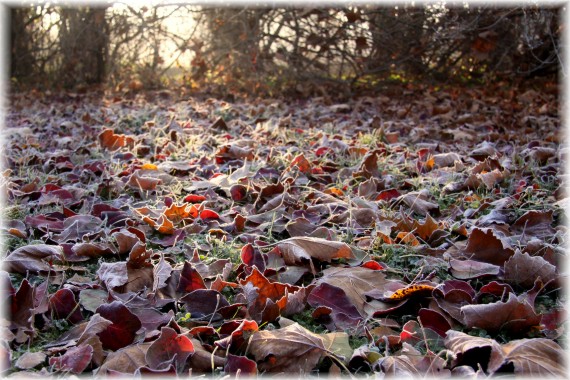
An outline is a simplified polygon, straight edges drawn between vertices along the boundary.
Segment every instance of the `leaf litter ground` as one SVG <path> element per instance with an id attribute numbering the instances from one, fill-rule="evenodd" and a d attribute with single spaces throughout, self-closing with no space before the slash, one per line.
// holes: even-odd
<path id="1" fill-rule="evenodd" d="M 566 236 L 562 208 L 566 201 L 562 185 L 559 108 L 556 85 L 533 88 L 502 87 L 501 83 L 485 88 L 412 89 L 393 94 L 357 98 L 337 103 L 325 97 L 303 100 L 263 99 L 228 102 L 216 99 L 148 92 L 128 97 L 98 94 L 64 94 L 26 93 L 11 95 L 4 132 L 3 216 L 4 261 L 1 275 L 6 308 L 2 321 L 4 374 L 182 375 L 329 374 L 340 376 L 381 373 L 398 375 L 465 376 L 512 373 L 528 376 L 564 376 L 565 314 L 562 274 Z"/>

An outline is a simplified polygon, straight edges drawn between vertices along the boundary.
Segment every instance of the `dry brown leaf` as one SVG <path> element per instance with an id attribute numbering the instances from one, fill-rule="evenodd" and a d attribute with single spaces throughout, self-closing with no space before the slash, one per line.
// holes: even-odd
<path id="1" fill-rule="evenodd" d="M 353 251 L 346 243 L 335 241 L 331 241 L 319 238 L 307 237 L 295 237 L 281 241 L 277 244 L 287 265 L 294 265 L 304 259 L 309 260 L 313 258 L 323 261 L 329 262 L 333 259 L 343 258 L 350 259 L 355 258 Z"/>
<path id="2" fill-rule="evenodd" d="M 412 211 L 421 216 L 425 217 L 431 213 L 435 214 L 439 214 L 439 207 L 437 204 L 430 202 L 425 199 L 425 195 L 419 192 L 410 192 L 397 198 L 397 201 L 401 201 L 407 205 Z"/>
<path id="3" fill-rule="evenodd" d="M 567 352 L 555 342 L 549 339 L 539 338 L 533 339 L 522 339 L 509 342 L 503 345 L 502 348 L 505 354 L 505 364 L 513 363 L 515 375 L 536 378 L 547 378 L 552 377 L 563 378 L 567 378 L 568 374 L 566 364 Z"/>
<path id="4" fill-rule="evenodd" d="M 537 278 L 541 279 L 543 283 L 547 283 L 557 278 L 556 267 L 548 262 L 540 256 L 531 256 L 517 250 L 511 258 L 505 262 L 504 269 L 504 279 L 509 283 L 517 285 L 529 289 L 533 287 Z"/>
<path id="5" fill-rule="evenodd" d="M 461 312 L 464 317 L 464 322 L 467 327 L 475 327 L 483 329 L 493 333 L 500 331 L 515 332 L 519 334 L 540 323 L 540 316 L 536 314 L 532 305 L 524 300 L 520 300 L 514 293 L 509 293 L 509 299 L 505 302 L 500 301 L 486 304 L 468 305 L 461 307 Z"/>
<path id="6" fill-rule="evenodd" d="M 18 248 L 8 255 L 3 261 L 5 270 L 9 272 L 25 274 L 28 272 L 38 272 L 55 270 L 55 268 L 50 264 L 55 261 L 61 261 L 63 254 L 63 250 L 61 246 L 48 245 L 44 244 L 38 244 L 34 245 L 29 245 Z"/>
<path id="7" fill-rule="evenodd" d="M 293 373 L 308 374 L 316 367 L 318 363 L 327 353 L 322 337 L 304 328 L 297 323 L 281 329 L 260 331 L 253 334 L 248 347 L 248 351 L 255 357 L 260 371 L 274 372 L 291 374 Z"/>
<path id="8" fill-rule="evenodd" d="M 146 176 L 143 175 L 141 170 L 136 170 L 129 178 L 127 182 L 128 186 L 134 189 L 145 191 L 152 191 L 156 190 L 157 186 L 163 182 L 159 179 Z"/>
<path id="9" fill-rule="evenodd" d="M 151 341 L 146 343 L 136 344 L 125 347 L 114 352 L 110 352 L 106 359 L 97 371 L 97 375 L 101 376 L 109 371 L 115 371 L 128 374 L 133 374 L 137 369 L 146 365 L 145 355 L 152 343 Z"/>
<path id="10" fill-rule="evenodd" d="M 467 246 L 463 252 L 464 255 L 468 258 L 493 264 L 501 266 L 514 254 L 514 251 L 506 241 L 497 235 L 493 229 L 488 229 L 474 228 L 469 235 Z"/>
<path id="11" fill-rule="evenodd" d="M 453 362 L 453 366 L 462 365 L 468 365 L 476 368 L 479 364 L 483 369 L 489 373 L 493 373 L 500 368 L 504 361 L 504 354 L 502 348 L 495 340 L 479 337 L 472 336 L 459 331 L 449 330 L 444 341 L 445 347 L 455 354 L 456 358 Z"/>

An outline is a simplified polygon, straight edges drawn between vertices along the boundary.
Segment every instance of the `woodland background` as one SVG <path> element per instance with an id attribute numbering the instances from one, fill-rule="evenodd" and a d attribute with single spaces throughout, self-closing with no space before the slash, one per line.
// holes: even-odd
<path id="1" fill-rule="evenodd" d="M 115 90 L 137 90 L 179 86 L 193 89 L 210 90 L 223 86 L 224 92 L 239 91 L 274 94 L 291 92 L 304 95 L 322 92 L 332 88 L 350 94 L 362 89 L 374 89 L 387 82 L 405 83 L 422 79 L 440 83 L 459 82 L 482 82 L 502 78 L 517 79 L 557 74 L 560 60 L 561 34 L 561 8 L 554 3 L 547 6 L 531 5 L 503 8 L 474 3 L 454 3 L 452 7 L 438 1 L 419 7 L 406 2 L 390 6 L 371 3 L 341 7 L 315 8 L 252 6 L 176 5 L 136 6 L 118 2 L 104 5 L 68 7 L 50 3 L 10 8 L 10 71 L 12 87 L 60 88 L 64 89 L 102 85 Z"/>

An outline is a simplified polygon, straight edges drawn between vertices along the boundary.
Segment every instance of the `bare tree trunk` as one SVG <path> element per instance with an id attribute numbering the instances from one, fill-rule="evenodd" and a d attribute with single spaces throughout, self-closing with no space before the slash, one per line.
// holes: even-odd
<path id="1" fill-rule="evenodd" d="M 10 8 L 10 76 L 20 81 L 26 81 L 34 74 L 35 60 L 33 53 L 34 47 L 30 30 L 28 27 L 34 20 L 34 15 L 33 8 L 26 7 L 20 8 Z"/>
<path id="2" fill-rule="evenodd" d="M 61 14 L 60 45 L 62 56 L 60 79 L 64 87 L 73 87 L 80 84 L 99 84 L 105 81 L 107 53 L 109 40 L 109 32 L 105 16 L 106 8 L 82 7 L 80 8 L 61 8 Z"/>

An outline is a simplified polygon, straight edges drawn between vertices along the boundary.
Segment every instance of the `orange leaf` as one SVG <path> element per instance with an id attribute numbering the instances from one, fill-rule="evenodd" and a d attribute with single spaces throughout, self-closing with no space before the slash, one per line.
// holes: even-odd
<path id="1" fill-rule="evenodd" d="M 423 296 L 430 295 L 435 288 L 430 285 L 421 284 L 423 285 L 411 285 L 405 288 L 397 290 L 389 296 L 381 299 L 381 301 L 385 302 L 396 301 L 400 301 L 409 298 L 413 296 Z"/>
<path id="2" fill-rule="evenodd" d="M 158 167 L 155 165 L 150 163 L 146 163 L 141 166 L 141 169 L 146 170 L 158 170 Z"/>
<path id="3" fill-rule="evenodd" d="M 417 246 L 421 244 L 420 243 L 412 233 L 402 231 L 396 236 L 396 240 L 400 240 L 402 242 L 413 246 Z"/>
<path id="4" fill-rule="evenodd" d="M 158 227 L 156 225 L 154 226 L 157 231 L 163 234 L 173 234 L 175 230 L 174 224 L 167 218 L 163 215 L 161 215 L 157 221 Z"/>
<path id="5" fill-rule="evenodd" d="M 290 168 L 297 166 L 302 173 L 309 173 L 311 169 L 311 163 L 307 160 L 303 154 L 299 154 L 294 158 L 289 167 Z"/>
<path id="6" fill-rule="evenodd" d="M 326 189 L 325 188 L 324 193 L 332 195 L 336 195 L 336 196 L 340 197 L 344 196 L 344 192 L 342 190 L 335 187 L 331 187 L 333 188 Z"/>
<path id="7" fill-rule="evenodd" d="M 191 215 L 190 207 L 188 207 L 188 204 L 177 205 L 173 203 L 171 206 L 164 211 L 163 215 L 167 218 L 173 223 L 177 223 L 181 221 L 190 217 Z"/>
<path id="8" fill-rule="evenodd" d="M 116 150 L 129 144 L 134 143 L 133 137 L 128 137 L 122 134 L 115 134 L 112 129 L 106 129 L 98 135 L 98 139 L 101 146 L 105 149 L 112 150 Z"/>

